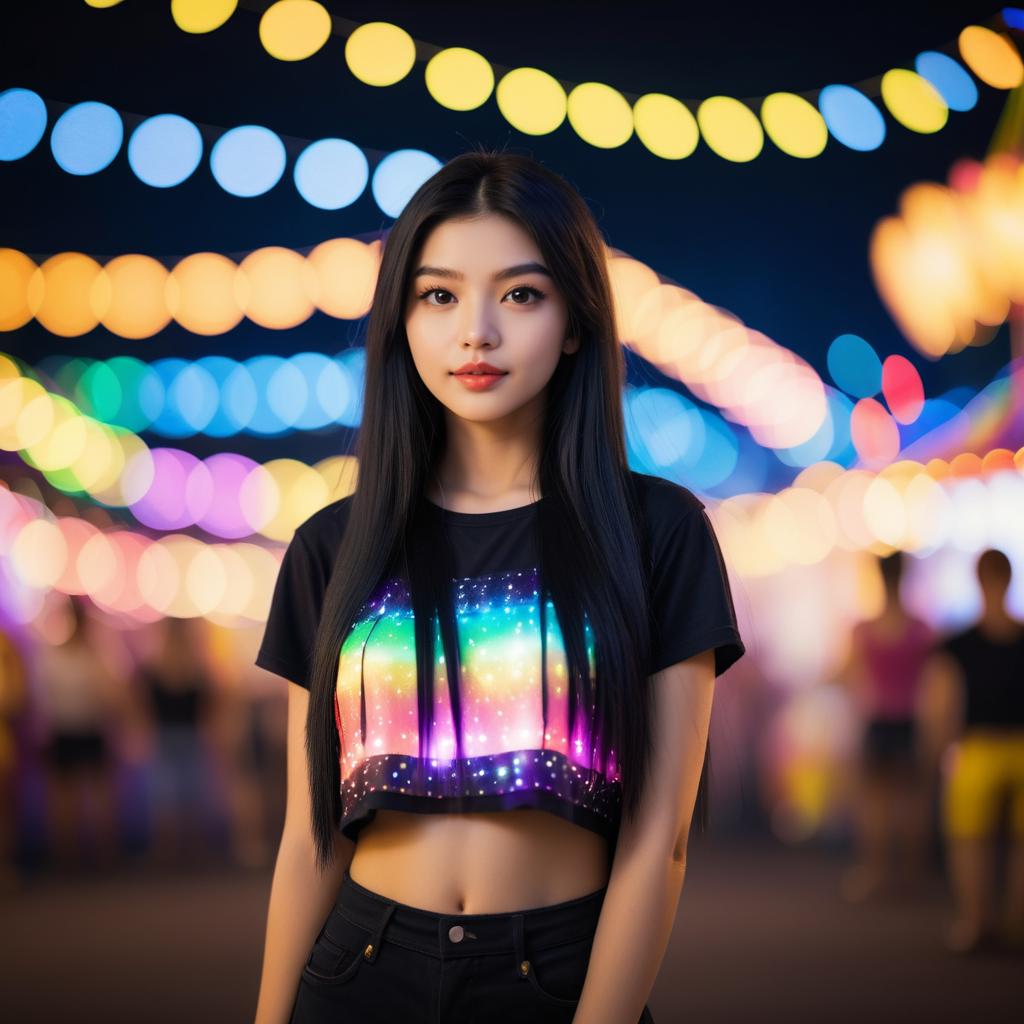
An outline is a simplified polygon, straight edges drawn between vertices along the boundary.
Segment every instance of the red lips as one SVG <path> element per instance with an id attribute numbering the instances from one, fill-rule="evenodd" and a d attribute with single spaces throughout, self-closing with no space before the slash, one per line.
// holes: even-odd
<path id="1" fill-rule="evenodd" d="M 496 374 L 501 375 L 507 373 L 507 371 L 502 370 L 488 363 L 482 361 L 480 362 L 467 362 L 453 372 L 455 375 L 470 374 Z"/>

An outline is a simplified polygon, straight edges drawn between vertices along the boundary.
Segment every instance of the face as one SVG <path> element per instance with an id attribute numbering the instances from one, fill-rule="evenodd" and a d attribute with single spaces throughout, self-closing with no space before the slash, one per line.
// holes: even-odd
<path id="1" fill-rule="evenodd" d="M 567 338 L 567 304 L 548 273 L 538 247 L 521 227 L 505 217 L 490 214 L 475 218 L 443 221 L 428 235 L 415 262 L 406 308 L 405 325 L 412 358 L 425 385 L 451 415 L 472 422 L 492 422 L 542 409 L 545 388 L 563 354 L 577 350 L 577 340 Z M 455 373 L 465 364 L 483 361 L 503 372 L 498 377 L 460 376 Z"/>

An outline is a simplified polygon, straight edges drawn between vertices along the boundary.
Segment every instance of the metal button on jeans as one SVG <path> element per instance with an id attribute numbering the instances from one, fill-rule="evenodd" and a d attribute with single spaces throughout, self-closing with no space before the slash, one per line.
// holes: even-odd
<path id="1" fill-rule="evenodd" d="M 464 936 L 464 931 L 463 927 L 459 925 L 454 925 L 449 930 L 449 937 L 452 941 L 457 943 L 462 941 Z"/>

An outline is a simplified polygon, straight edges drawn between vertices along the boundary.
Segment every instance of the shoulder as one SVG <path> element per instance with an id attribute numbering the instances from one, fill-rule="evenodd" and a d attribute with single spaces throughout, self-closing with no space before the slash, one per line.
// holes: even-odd
<path id="1" fill-rule="evenodd" d="M 656 535 L 672 530 L 679 522 L 704 509 L 706 505 L 694 492 L 682 485 L 658 476 L 650 475 L 631 470 L 630 474 L 637 494 L 641 512 L 650 530 Z"/>
<path id="2" fill-rule="evenodd" d="M 342 498 L 332 501 L 318 510 L 301 523 L 295 530 L 295 536 L 315 555 L 326 556 L 332 560 L 339 546 L 346 527 L 354 495 L 350 494 Z"/>

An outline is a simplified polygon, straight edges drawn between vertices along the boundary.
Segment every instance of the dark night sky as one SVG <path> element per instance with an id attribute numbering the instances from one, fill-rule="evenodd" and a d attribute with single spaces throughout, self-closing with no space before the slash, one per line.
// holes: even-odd
<path id="1" fill-rule="evenodd" d="M 207 36 L 189 36 L 172 25 L 166 0 L 130 0 L 103 12 L 71 0 L 23 5 L 0 42 L 0 87 L 27 86 L 56 104 L 101 99 L 128 115 L 125 134 L 146 115 L 174 111 L 215 130 L 258 122 L 297 142 L 338 134 L 371 152 L 371 163 L 393 148 L 423 148 L 443 160 L 478 142 L 528 151 L 566 176 L 588 199 L 609 242 L 799 353 L 830 383 L 824 356 L 832 338 L 846 330 L 866 336 L 882 357 L 895 352 L 908 356 L 922 372 L 929 397 L 961 383 L 983 387 L 1009 358 L 1005 327 L 991 344 L 929 363 L 901 337 L 875 292 L 867 260 L 867 241 L 877 218 L 895 211 L 900 191 L 921 178 L 942 181 L 958 156 L 983 157 L 1007 94 L 979 84 L 980 102 L 931 137 L 905 130 L 886 115 L 887 139 L 876 152 L 856 153 L 831 140 L 822 156 L 804 162 L 781 154 L 766 140 L 764 154 L 744 166 L 728 163 L 701 146 L 681 163 L 657 159 L 634 138 L 618 150 L 597 150 L 578 139 L 567 123 L 549 137 L 521 136 L 500 117 L 494 99 L 470 113 L 447 112 L 428 97 L 420 66 L 400 85 L 378 90 L 354 80 L 343 63 L 343 41 L 335 36 L 316 57 L 290 65 L 267 56 L 257 40 L 257 13 L 241 8 L 225 27 Z M 911 62 L 922 49 L 945 49 L 965 24 L 988 19 L 1000 9 L 992 4 L 892 3 L 875 8 L 805 5 L 679 5 L 568 3 L 465 4 L 352 0 L 325 4 L 335 15 L 356 21 L 393 20 L 425 43 L 474 47 L 500 66 L 535 65 L 569 83 L 597 79 L 633 96 L 655 90 L 692 100 L 717 93 L 754 98 L 776 90 L 812 90 L 832 82 L 855 82 Z M 235 253 L 271 243 L 305 248 L 328 236 L 374 232 L 390 223 L 368 194 L 343 211 L 323 212 L 305 203 L 286 179 L 261 198 L 237 199 L 216 186 L 205 161 L 191 179 L 176 188 L 155 191 L 133 177 L 123 149 L 109 169 L 81 179 L 60 171 L 48 150 L 48 134 L 30 156 L 0 168 L 4 199 L 1 243 L 40 256 L 74 248 L 105 258 L 128 250 L 168 257 L 206 248 Z M 79 339 L 55 339 L 33 323 L 0 341 L 0 347 L 32 361 L 47 353 L 111 356 L 127 349 L 145 360 L 172 353 L 189 359 L 212 351 L 242 357 L 258 352 L 335 351 L 358 337 L 351 324 L 318 314 L 291 332 L 274 332 L 248 323 L 212 342 L 172 328 L 150 341 L 126 342 L 99 329 Z M 242 439 L 231 447 L 267 457 L 288 440 Z"/>

